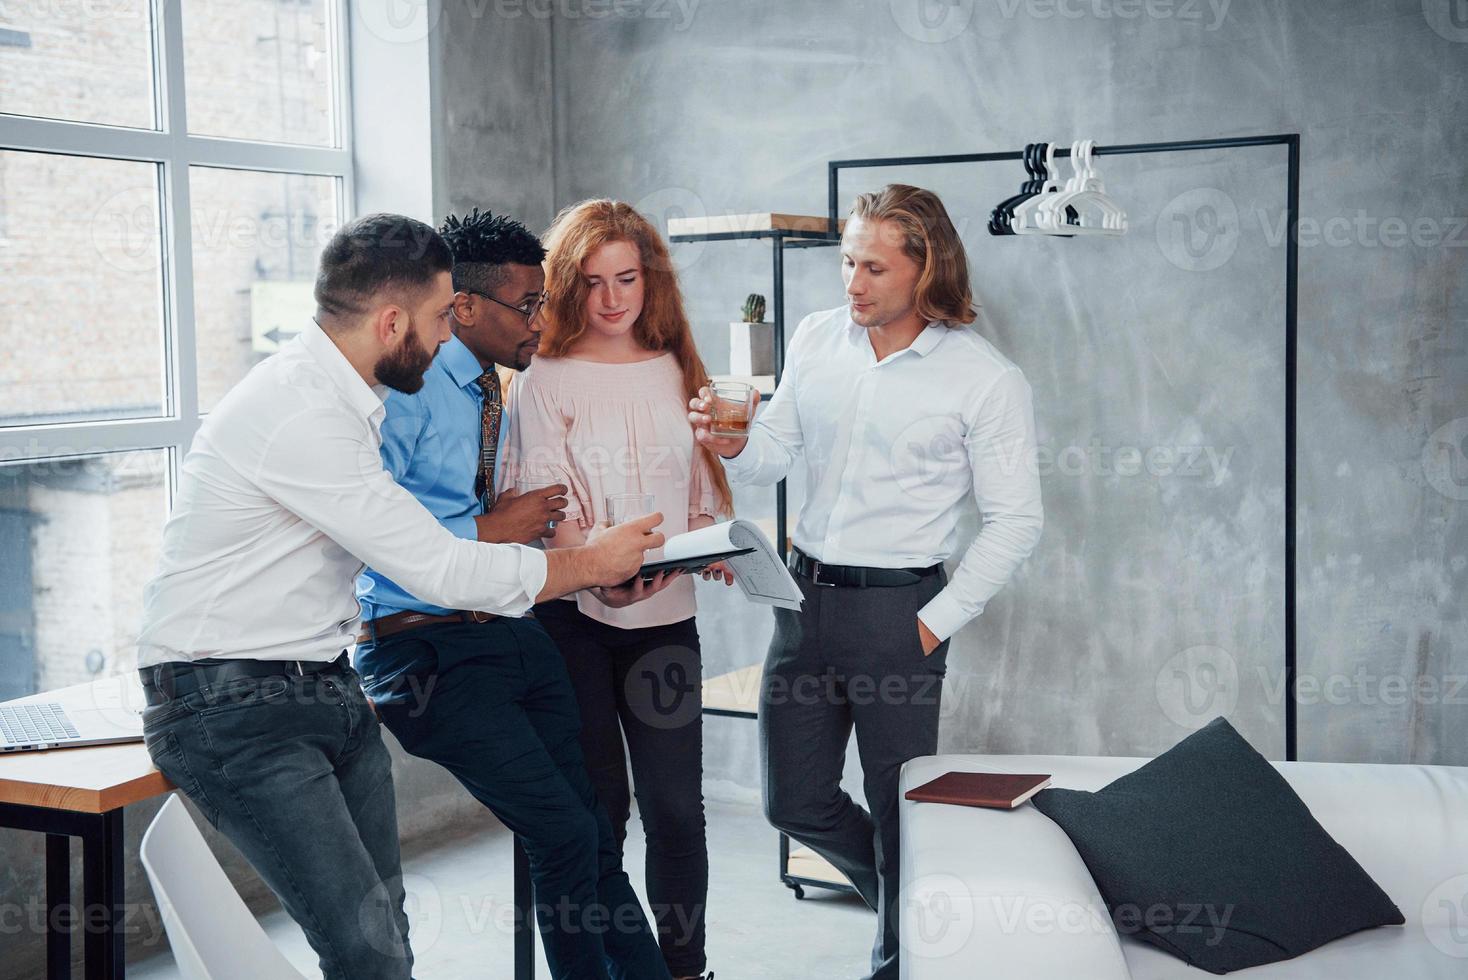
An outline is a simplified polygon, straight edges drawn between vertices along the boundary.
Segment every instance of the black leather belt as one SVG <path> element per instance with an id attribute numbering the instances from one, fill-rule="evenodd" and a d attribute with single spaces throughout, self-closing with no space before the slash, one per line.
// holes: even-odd
<path id="1" fill-rule="evenodd" d="M 204 687 L 219 685 L 235 679 L 274 676 L 309 676 L 329 671 L 340 672 L 350 664 L 347 652 L 330 661 L 271 661 L 248 659 L 205 659 L 189 662 L 170 662 L 138 669 L 148 705 L 157 705 L 195 692 Z"/>
<path id="2" fill-rule="evenodd" d="M 834 565 L 820 562 L 797 548 L 792 548 L 787 562 L 791 571 L 808 579 L 814 584 L 820 586 L 867 587 L 895 587 L 915 584 L 924 578 L 939 573 L 943 567 L 942 562 L 926 567 L 904 568 L 879 568 L 859 566 Z"/>

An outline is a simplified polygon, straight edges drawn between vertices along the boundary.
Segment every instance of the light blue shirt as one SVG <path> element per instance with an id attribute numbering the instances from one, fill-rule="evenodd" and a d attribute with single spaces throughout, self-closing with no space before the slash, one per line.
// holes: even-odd
<path id="1" fill-rule="evenodd" d="M 438 351 L 417 394 L 408 395 L 393 390 L 385 400 L 386 417 L 381 426 L 381 456 L 385 469 L 455 536 L 473 541 L 478 536 L 475 518 L 484 511 L 473 491 L 479 466 L 483 395 L 477 383 L 483 371 L 478 360 L 456 336 L 452 336 Z M 363 622 L 407 610 L 439 615 L 452 611 L 421 600 L 370 567 L 357 578 L 357 593 Z M 500 483 L 510 420 L 508 412 L 501 421 L 496 484 Z"/>

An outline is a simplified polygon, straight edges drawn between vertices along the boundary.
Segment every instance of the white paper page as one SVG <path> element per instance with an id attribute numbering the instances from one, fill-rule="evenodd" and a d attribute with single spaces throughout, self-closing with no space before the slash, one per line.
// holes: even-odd
<path id="1" fill-rule="evenodd" d="M 708 527 L 673 536 L 664 543 L 662 560 L 678 560 L 723 552 L 746 546 L 736 546 L 731 543 L 730 530 L 735 522 L 715 523 Z"/>
<path id="2" fill-rule="evenodd" d="M 799 588 L 769 541 L 758 526 L 749 521 L 735 520 L 674 536 L 665 543 L 662 560 L 681 560 L 748 548 L 756 549 L 749 554 L 737 556 L 726 560 L 734 573 L 736 583 L 751 602 L 799 610 L 803 601 Z"/>

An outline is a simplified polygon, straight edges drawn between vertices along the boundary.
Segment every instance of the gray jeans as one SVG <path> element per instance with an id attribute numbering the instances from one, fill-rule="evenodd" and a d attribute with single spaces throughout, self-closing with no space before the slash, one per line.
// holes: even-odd
<path id="1" fill-rule="evenodd" d="M 390 757 L 354 669 L 347 667 L 304 677 L 280 675 L 232 680 L 216 689 L 207 687 L 144 710 L 145 741 L 154 763 L 249 860 L 306 934 L 327 980 L 400 980 L 411 977 L 413 960 L 408 941 Z"/>
<path id="2" fill-rule="evenodd" d="M 775 630 L 766 661 L 759 720 L 766 816 L 775 827 L 817 852 L 848 877 L 879 919 L 872 955 L 872 978 L 894 980 L 898 976 L 897 893 L 899 884 L 898 783 L 901 766 L 912 758 L 936 753 L 942 679 L 946 670 L 947 640 L 925 658 L 918 634 L 917 611 L 942 589 L 947 579 L 941 572 L 907 587 L 818 587 L 802 576 L 794 576 L 806 600 L 800 612 L 777 609 Z M 855 803 L 840 786 L 847 745 L 854 729 L 869 810 Z"/>

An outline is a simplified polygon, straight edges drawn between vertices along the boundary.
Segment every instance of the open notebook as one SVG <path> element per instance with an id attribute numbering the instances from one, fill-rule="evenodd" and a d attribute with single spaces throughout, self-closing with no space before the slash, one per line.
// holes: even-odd
<path id="1" fill-rule="evenodd" d="M 682 568 L 697 571 L 717 561 L 725 561 L 733 571 L 736 583 L 750 601 L 790 609 L 799 609 L 803 601 L 799 588 L 764 533 L 752 522 L 737 519 L 671 537 L 665 542 L 662 559 L 644 565 L 638 574 L 649 579 L 660 570 Z"/>

